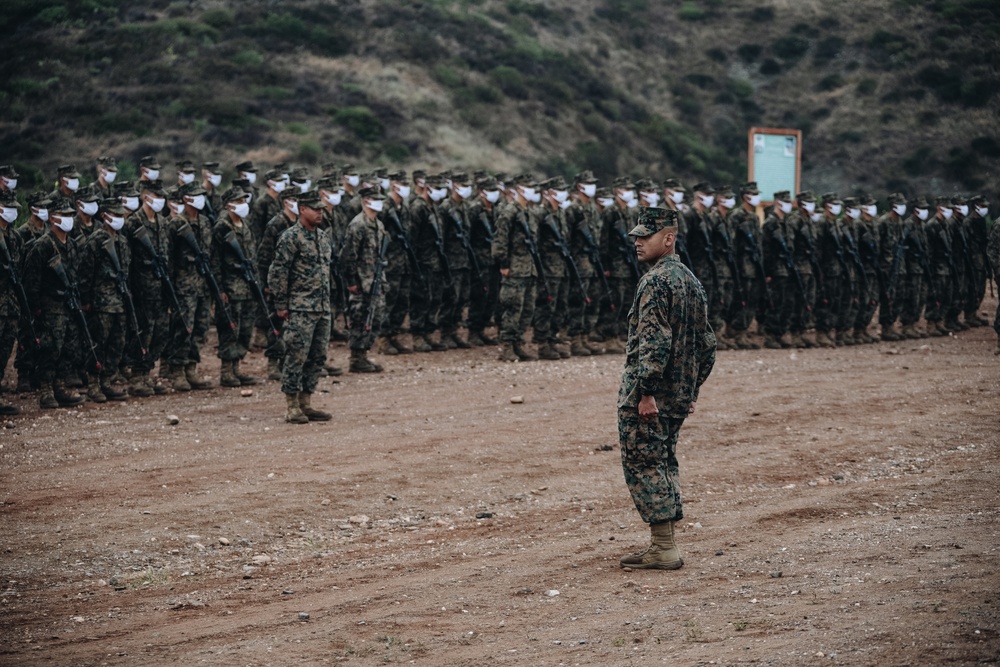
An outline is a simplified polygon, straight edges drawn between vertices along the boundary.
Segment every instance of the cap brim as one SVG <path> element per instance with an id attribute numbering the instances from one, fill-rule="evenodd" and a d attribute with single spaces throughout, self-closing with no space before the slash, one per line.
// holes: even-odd
<path id="1" fill-rule="evenodd" d="M 657 230 L 652 230 L 644 224 L 640 224 L 633 228 L 628 234 L 629 236 L 638 237 L 643 237 L 650 236 L 656 233 Z"/>

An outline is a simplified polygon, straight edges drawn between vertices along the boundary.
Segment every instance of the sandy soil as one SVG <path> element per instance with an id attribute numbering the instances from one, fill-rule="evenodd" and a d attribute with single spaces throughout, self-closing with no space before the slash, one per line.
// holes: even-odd
<path id="1" fill-rule="evenodd" d="M 335 411 L 332 423 L 287 426 L 277 383 L 263 384 L 249 397 L 223 389 L 42 413 L 32 406 L 0 430 L 0 665 L 266 665 L 414 663 L 427 665 L 798 664 L 878 665 L 995 664 L 1000 656 L 1000 401 L 1000 366 L 991 329 L 975 329 L 950 338 L 819 351 L 724 352 L 681 436 L 680 459 L 687 514 L 677 535 L 687 565 L 677 572 L 622 571 L 617 558 L 644 546 L 648 533 L 631 504 L 620 469 L 614 406 L 622 356 L 502 365 L 485 349 L 389 358 L 384 375 L 323 380 L 315 404 Z"/>

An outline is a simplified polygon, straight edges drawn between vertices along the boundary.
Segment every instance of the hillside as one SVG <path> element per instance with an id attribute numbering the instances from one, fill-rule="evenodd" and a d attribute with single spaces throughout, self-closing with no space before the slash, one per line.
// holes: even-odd
<path id="1" fill-rule="evenodd" d="M 231 165 L 238 159 L 316 165 L 332 159 L 370 166 L 494 168 L 569 175 L 585 167 L 605 178 L 621 173 L 734 183 L 746 178 L 747 129 L 754 125 L 801 128 L 804 133 L 803 184 L 813 190 L 940 192 L 986 190 L 1000 196 L 1000 4 L 992 0 L 773 0 L 758 3 L 747 0 L 438 0 L 238 1 L 11 0 L 0 17 L 5 36 L 0 77 L 0 162 L 17 164 L 25 186 L 52 179 L 56 164 L 74 161 L 88 172 L 96 155 L 117 155 L 127 176 L 139 156 L 155 152 L 165 165 L 182 158 L 215 159 Z"/>

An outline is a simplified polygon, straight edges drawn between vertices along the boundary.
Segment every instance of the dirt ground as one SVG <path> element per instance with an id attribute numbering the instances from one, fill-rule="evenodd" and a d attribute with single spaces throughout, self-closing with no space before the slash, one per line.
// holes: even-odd
<path id="1" fill-rule="evenodd" d="M 428 665 L 808 664 L 875 665 L 995 664 L 1000 658 L 1000 365 L 991 328 L 979 328 L 949 338 L 828 350 L 723 352 L 682 435 L 679 449 L 686 516 L 677 535 L 686 564 L 679 572 L 622 571 L 617 558 L 644 546 L 648 536 L 624 487 L 617 444 L 615 398 L 623 356 L 503 365 L 484 349 L 388 358 L 384 375 L 324 379 L 315 403 L 336 412 L 333 422 L 296 426 L 282 422 L 284 404 L 276 382 L 260 385 L 251 396 L 223 389 L 41 413 L 25 399 L 13 399 L 28 409 L 0 430 L 0 665 L 293 665 L 410 663 Z"/>

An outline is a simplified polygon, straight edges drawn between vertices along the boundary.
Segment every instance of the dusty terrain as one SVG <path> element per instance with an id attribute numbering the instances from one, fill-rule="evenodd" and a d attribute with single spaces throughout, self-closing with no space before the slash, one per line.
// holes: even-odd
<path id="1" fill-rule="evenodd" d="M 776 664 L 913 665 L 996 663 L 1000 654 L 1000 416 L 1000 366 L 990 329 L 976 329 L 951 338 L 820 351 L 724 352 L 681 434 L 680 454 L 687 515 L 678 536 L 687 565 L 677 572 L 622 571 L 617 558 L 643 545 L 648 534 L 631 505 L 620 471 L 614 404 L 622 356 L 502 365 L 485 349 L 389 359 L 383 376 L 324 379 L 316 403 L 337 413 L 330 424 L 286 425 L 277 383 L 263 384 L 249 397 L 224 389 L 43 413 L 32 407 L 0 429 L 0 665 L 267 665 L 408 663 L 430 665 Z"/>

